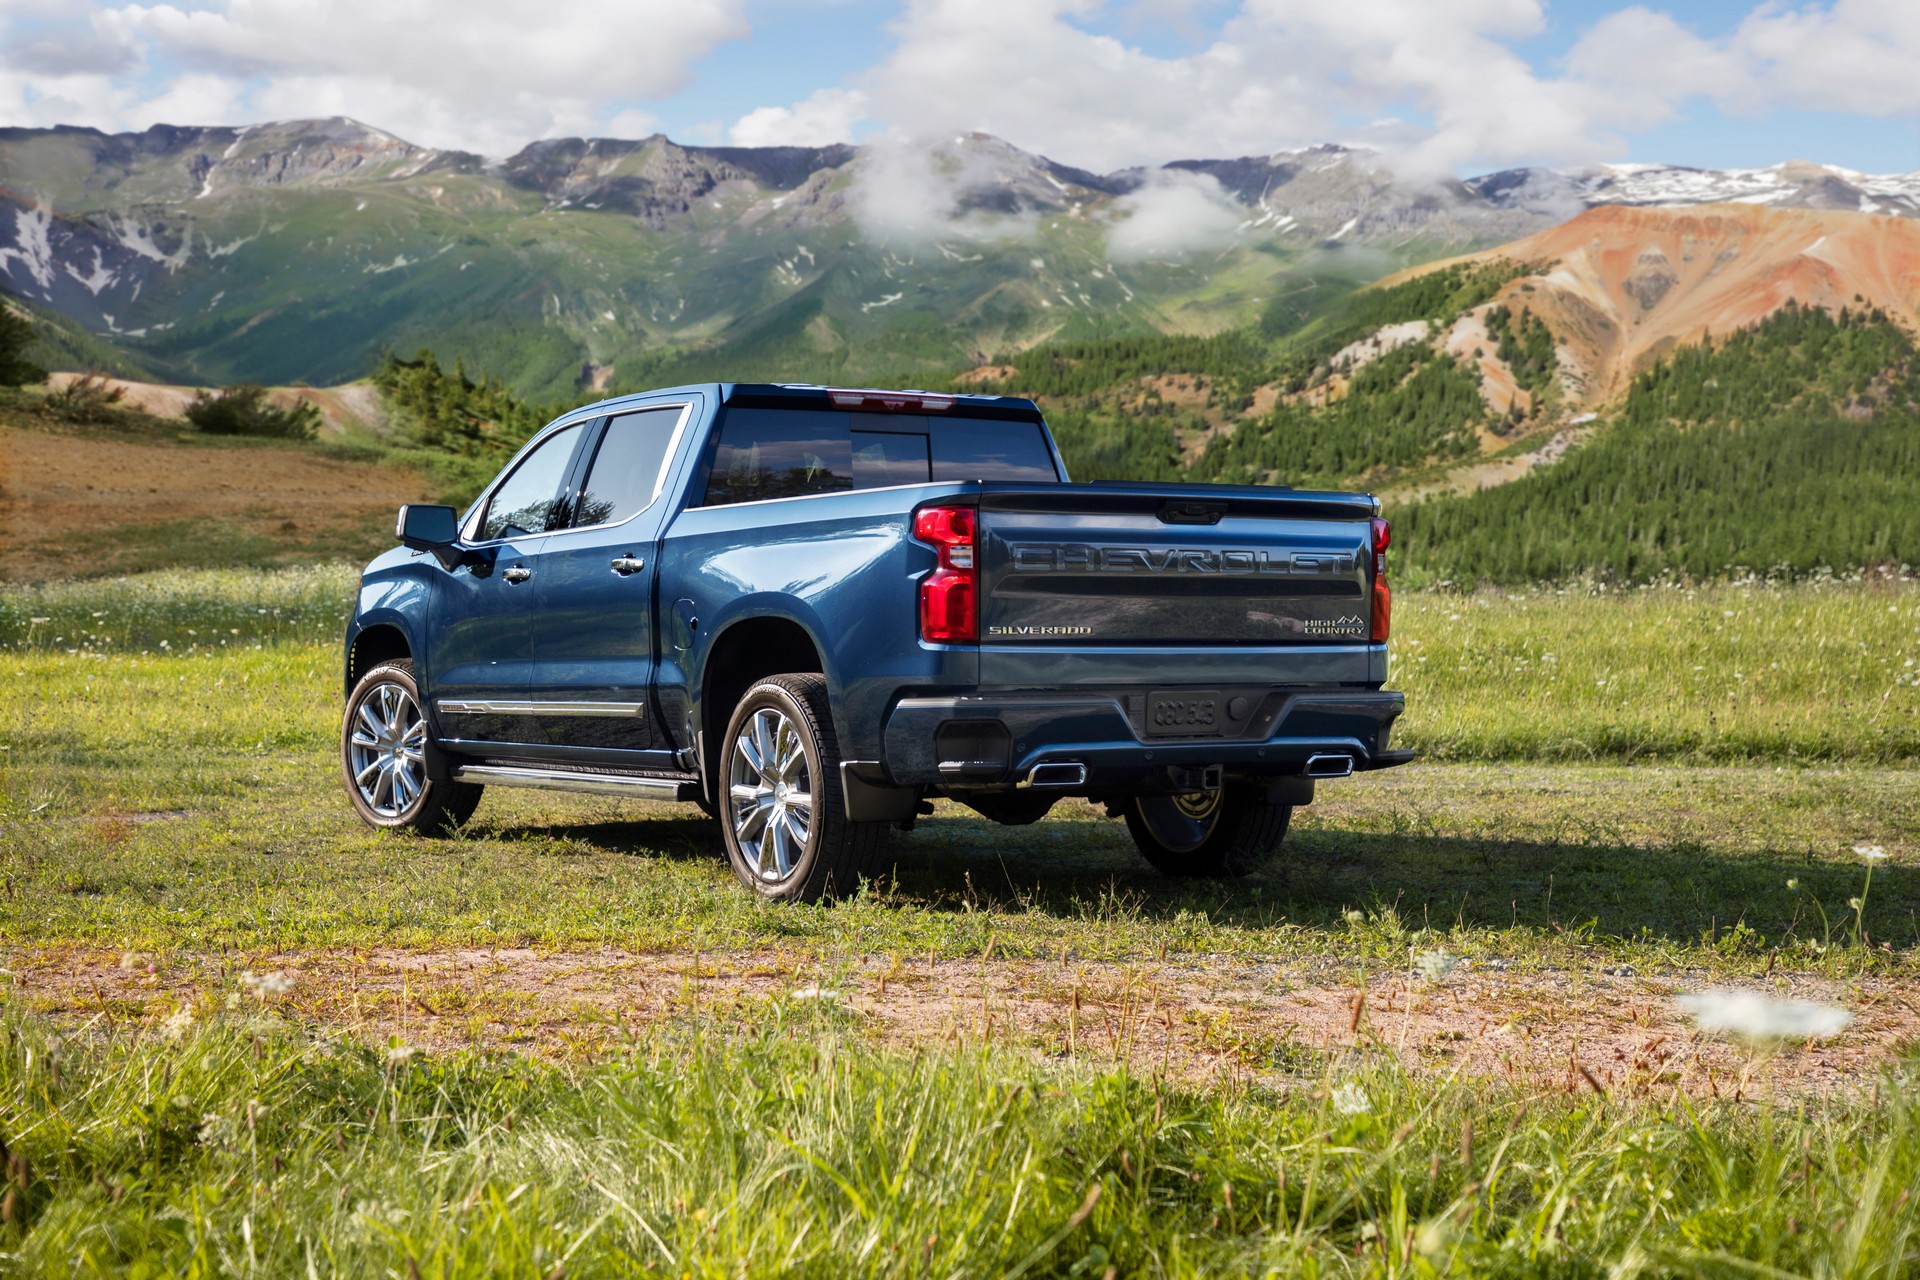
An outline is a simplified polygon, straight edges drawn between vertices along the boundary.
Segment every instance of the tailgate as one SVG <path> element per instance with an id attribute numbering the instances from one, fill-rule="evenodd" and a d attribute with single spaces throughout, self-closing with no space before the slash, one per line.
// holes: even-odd
<path id="1" fill-rule="evenodd" d="M 981 641 L 984 646 L 1059 647 L 1237 647 L 1367 645 L 1370 625 L 1371 497 L 1235 486 L 1113 484 L 1044 487 L 982 486 L 980 503 L 984 588 Z M 1179 671 L 1166 671 L 1163 680 L 1181 681 Z"/>

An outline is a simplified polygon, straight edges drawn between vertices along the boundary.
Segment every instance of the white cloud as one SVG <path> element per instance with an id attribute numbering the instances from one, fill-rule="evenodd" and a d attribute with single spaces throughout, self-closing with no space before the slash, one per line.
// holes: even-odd
<path id="1" fill-rule="evenodd" d="M 1582 36 L 1566 62 L 1569 75 L 1596 91 L 1642 107 L 1639 125 L 1667 118 L 1686 99 L 1699 96 L 1732 113 L 1755 114 L 1786 107 L 1886 117 L 1920 113 L 1920 7 L 1909 0 L 1838 0 L 1829 7 L 1765 4 L 1753 10 L 1730 34 L 1710 40 L 1691 32 L 1667 14 L 1636 6 L 1608 15 Z"/>
<path id="2" fill-rule="evenodd" d="M 1154 258 L 1175 258 L 1225 248 L 1234 242 L 1246 211 L 1209 175 L 1162 170 L 1150 174 L 1145 185 L 1114 202 L 1115 220 L 1107 234 L 1108 255 L 1115 260 L 1132 261 Z"/>
<path id="3" fill-rule="evenodd" d="M 1104 170 L 1177 158 L 1246 155 L 1332 139 L 1380 146 L 1395 169 L 1433 176 L 1501 164 L 1578 162 L 1624 155 L 1624 135 L 1671 119 L 1687 99 L 1702 95 L 1730 112 L 1809 108 L 1885 116 L 1920 111 L 1920 4 L 1912 0 L 1835 0 L 1830 4 L 1760 3 L 1730 35 L 1706 39 L 1658 9 L 1634 4 L 1607 15 L 1582 35 L 1557 73 L 1542 74 L 1515 47 L 1545 29 L 1544 0 L 1239 0 L 1206 43 L 1184 56 L 1158 56 L 1093 28 L 1090 21 L 1117 12 L 1107 0 L 905 0 L 889 55 L 848 90 L 823 90 L 793 107 L 762 107 L 735 125 L 735 137 L 772 136 L 846 96 L 858 99 L 876 125 L 910 137 L 977 128 L 1072 165 Z M 1173 0 L 1129 9 L 1134 19 L 1191 30 L 1200 11 Z"/>
<path id="4" fill-rule="evenodd" d="M 1689 99 L 1702 98 L 1729 112 L 1813 109 L 1887 117 L 1920 112 L 1920 1 L 1906 0 L 1762 0 L 1728 33 L 1704 38 L 1654 4 L 1625 5 L 1591 25 L 1557 69 L 1539 71 L 1516 50 L 1544 29 L 1546 0 L 902 0 L 881 62 L 844 83 L 741 113 L 724 132 L 736 145 L 822 144 L 873 131 L 917 138 L 980 129 L 1069 164 L 1104 170 L 1177 158 L 1246 155 L 1330 139 L 1382 145 L 1397 168 L 1435 174 L 1498 164 L 1575 162 L 1623 155 L 1623 136 L 1672 118 Z M 504 153 L 536 138 L 571 133 L 634 135 L 658 127 L 653 112 L 688 85 L 697 59 L 749 34 L 746 0 L 178 0 L 0 0 L 0 118 L 15 124 L 79 123 L 119 129 L 347 114 L 422 144 Z M 1191 51 L 1162 56 L 1125 32 L 1175 30 Z M 823 0 L 823 40 L 838 17 Z"/>
<path id="5" fill-rule="evenodd" d="M 729 140 L 737 146 L 819 146 L 851 141 L 868 110 L 867 94 L 858 90 L 826 87 L 791 107 L 761 107 L 740 118 L 729 130 Z"/>
<path id="6" fill-rule="evenodd" d="M 1321 76 L 1286 59 L 1268 58 L 1230 34 L 1187 58 L 1161 58 L 1074 24 L 1100 7 L 1092 0 L 910 0 L 894 29 L 899 41 L 891 57 L 873 75 L 870 90 L 876 119 L 912 135 L 977 128 L 1078 166 L 1104 169 L 1195 154 L 1265 153 L 1277 138 L 1323 135 L 1334 123 L 1314 91 Z"/>
<path id="7" fill-rule="evenodd" d="M 190 124 L 247 123 L 267 118 L 350 115 L 424 145 L 468 148 L 498 155 L 537 137 L 603 131 L 615 119 L 631 123 L 635 103 L 671 97 L 690 82 L 692 63 L 724 42 L 750 34 L 739 0 L 433 0 L 213 0 L 191 8 L 166 3 L 109 5 L 92 14 L 93 45 L 83 54 L 38 58 L 23 40 L 0 75 L 0 111 L 19 122 L 92 124 L 109 128 L 139 128 L 162 119 Z M 157 90 L 122 78 L 103 88 L 75 73 L 131 49 L 164 80 Z M 225 118 L 176 114 L 219 110 Z M 60 42 L 80 29 L 69 22 Z"/>
<path id="8" fill-rule="evenodd" d="M 1021 212 L 1000 212 L 980 207 L 1001 191 L 1007 171 L 999 162 L 1005 149 L 986 139 L 986 146 L 972 146 L 965 137 L 948 141 L 891 135 L 870 142 L 859 157 L 849 195 L 849 210 L 865 232 L 877 238 L 923 244 L 941 240 L 977 241 L 1028 236 L 1034 231 L 1038 216 Z"/>

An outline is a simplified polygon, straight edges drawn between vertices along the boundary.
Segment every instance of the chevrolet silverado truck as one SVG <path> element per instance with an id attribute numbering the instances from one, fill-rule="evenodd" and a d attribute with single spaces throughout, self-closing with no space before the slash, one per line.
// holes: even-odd
<path id="1" fill-rule="evenodd" d="M 537 433 L 463 514 L 448 506 L 402 506 L 395 547 L 367 565 L 346 633 L 341 759 L 348 798 L 362 819 L 379 827 L 440 830 L 467 820 L 487 786 L 545 788 L 697 804 L 716 817 L 733 872 L 763 896 L 803 901 L 846 893 L 880 867 L 889 837 L 944 796 L 1003 824 L 1035 823 L 1062 797 L 1081 796 L 1122 818 L 1145 859 L 1172 876 L 1245 875 L 1277 852 L 1295 806 L 1311 802 L 1316 781 L 1406 762 L 1388 739 L 1404 698 L 1387 690 L 1388 528 L 1373 497 L 1263 486 L 1072 482 L 1035 403 L 1019 398 L 765 384 L 708 384 L 618 397 L 565 414 Z"/>

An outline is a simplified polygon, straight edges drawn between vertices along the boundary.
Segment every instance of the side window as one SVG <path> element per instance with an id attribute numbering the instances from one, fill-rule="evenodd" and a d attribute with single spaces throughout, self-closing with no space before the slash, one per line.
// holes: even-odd
<path id="1" fill-rule="evenodd" d="M 480 540 L 489 540 L 542 533 L 566 524 L 564 502 L 560 489 L 582 428 L 577 423 L 553 434 L 526 456 L 492 495 L 481 525 Z"/>
<path id="2" fill-rule="evenodd" d="M 1039 424 L 1030 422 L 958 418 L 933 421 L 932 432 L 932 478 L 936 481 L 980 480 L 985 481 L 1054 482 L 1060 480 Z"/>
<path id="3" fill-rule="evenodd" d="M 716 455 L 704 502 L 706 506 L 849 490 L 854 487 L 848 417 L 845 413 L 741 407 L 728 410 L 721 423 Z"/>
<path id="4" fill-rule="evenodd" d="M 650 505 L 659 491 L 669 444 L 683 410 L 679 405 L 618 415 L 610 420 L 587 473 L 587 479 L 575 507 L 573 526 L 588 526 L 622 522 Z"/>
<path id="5" fill-rule="evenodd" d="M 854 486 L 861 489 L 897 485 L 928 483 L 930 476 L 928 437 L 922 433 L 856 430 L 852 432 L 852 473 Z"/>

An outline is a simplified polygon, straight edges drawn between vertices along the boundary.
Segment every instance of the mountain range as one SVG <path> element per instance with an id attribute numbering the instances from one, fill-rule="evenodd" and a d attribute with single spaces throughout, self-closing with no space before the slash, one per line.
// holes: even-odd
<path id="1" fill-rule="evenodd" d="M 1512 170 L 1438 184 L 1398 176 L 1381 154 L 1334 145 L 1093 174 L 976 133 L 908 145 L 753 148 L 683 146 L 663 137 L 537 141 L 504 160 L 422 147 L 341 117 L 220 129 L 165 126 L 116 135 L 83 128 L 0 129 L 0 288 L 68 328 L 65 361 L 110 364 L 182 382 L 339 382 L 365 374 L 383 351 L 429 346 L 540 398 L 734 368 L 833 378 L 911 378 L 1034 346 L 1136 333 L 1213 333 L 1256 321 L 1307 317 L 1352 286 L 1408 266 L 1546 233 L 1585 208 L 1730 203 L 1920 218 L 1920 175 L 1873 176 L 1798 161 L 1765 169 L 1711 170 L 1642 165 Z"/>

